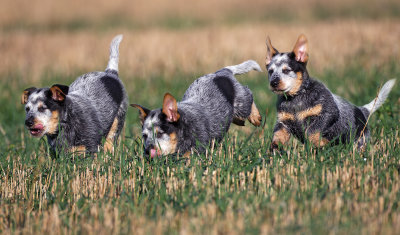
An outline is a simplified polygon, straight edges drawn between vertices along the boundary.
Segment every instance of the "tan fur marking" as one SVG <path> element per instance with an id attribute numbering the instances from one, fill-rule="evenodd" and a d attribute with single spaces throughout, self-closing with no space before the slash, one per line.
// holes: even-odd
<path id="1" fill-rule="evenodd" d="M 313 145 L 318 147 L 322 147 L 329 143 L 329 142 L 330 141 L 325 138 L 321 137 L 321 133 L 319 132 L 311 134 L 310 135 L 309 133 L 308 138 Z"/>
<path id="2" fill-rule="evenodd" d="M 300 90 L 301 84 L 302 86 L 303 80 L 302 74 L 300 71 L 295 74 L 297 74 L 297 78 L 294 85 L 290 91 L 287 93 L 292 96 L 298 94 L 296 93 Z"/>
<path id="3" fill-rule="evenodd" d="M 26 104 L 28 100 L 28 97 L 29 91 L 23 91 L 21 98 L 21 104 Z"/>
<path id="4" fill-rule="evenodd" d="M 251 123 L 255 126 L 260 126 L 262 118 L 257 107 L 256 106 L 254 102 L 253 101 L 251 108 L 251 112 L 248 118 L 248 119 L 250 122 Z"/>
<path id="5" fill-rule="evenodd" d="M 294 115 L 290 113 L 286 112 L 279 112 L 278 115 L 278 120 L 282 122 L 285 121 L 289 120 L 294 121 L 295 119 Z"/>
<path id="6" fill-rule="evenodd" d="M 315 106 L 307 109 L 298 113 L 297 116 L 298 120 L 302 121 L 308 117 L 313 116 L 317 116 L 321 113 L 322 109 L 322 105 L 320 104 L 319 104 Z"/>
<path id="7" fill-rule="evenodd" d="M 169 141 L 167 145 L 167 146 L 156 146 L 156 148 L 158 155 L 165 154 L 163 155 L 175 153 L 177 151 L 177 147 L 178 141 L 177 135 L 175 132 L 171 132 L 173 133 L 169 134 Z M 163 148 L 161 149 L 159 149 L 159 147 Z"/>
<path id="8" fill-rule="evenodd" d="M 114 150 L 114 141 L 118 127 L 118 122 L 119 124 L 118 118 L 115 118 L 108 134 L 106 138 L 104 146 L 104 150 L 108 152 L 113 152 Z"/>
<path id="9" fill-rule="evenodd" d="M 48 132 L 46 133 L 51 134 L 57 133 L 55 132 L 58 130 L 59 118 L 59 112 L 57 110 L 53 110 L 55 111 L 52 111 L 52 115 L 50 120 L 49 123 Z"/>
<path id="10" fill-rule="evenodd" d="M 140 114 L 139 117 L 140 115 L 141 124 L 143 125 L 145 119 L 147 115 L 145 110 L 139 105 L 135 104 L 131 104 L 129 105 L 138 109 Z"/>
<path id="11" fill-rule="evenodd" d="M 276 145 L 281 144 L 285 144 L 289 141 L 290 137 L 290 133 L 284 128 L 283 128 L 275 132 L 274 133 L 273 139 L 272 143 Z"/>
<path id="12" fill-rule="evenodd" d="M 177 148 L 178 139 L 177 138 L 177 134 L 174 132 L 173 132 L 169 135 L 170 137 L 170 153 L 172 153 L 176 152 Z"/>
<path id="13" fill-rule="evenodd" d="M 189 158 L 191 155 L 191 151 L 187 151 L 183 156 L 185 158 Z"/>
<path id="14" fill-rule="evenodd" d="M 86 147 L 83 145 L 79 145 L 81 146 L 74 146 L 70 148 L 70 152 L 74 153 L 79 152 L 86 152 Z"/>

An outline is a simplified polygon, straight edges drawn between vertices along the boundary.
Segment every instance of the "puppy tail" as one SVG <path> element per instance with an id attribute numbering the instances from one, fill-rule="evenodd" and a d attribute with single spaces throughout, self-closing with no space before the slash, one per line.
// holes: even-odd
<path id="1" fill-rule="evenodd" d="M 110 45 L 110 54 L 109 61 L 107 66 L 106 71 L 113 71 L 118 72 L 119 54 L 119 45 L 123 38 L 123 35 L 116 35 L 118 36 L 114 37 Z"/>
<path id="2" fill-rule="evenodd" d="M 396 79 L 392 79 L 388 81 L 387 81 L 379 91 L 377 97 L 368 104 L 364 105 L 363 107 L 367 109 L 370 113 L 371 114 L 376 111 L 379 107 L 383 105 L 395 83 Z"/>
<path id="3" fill-rule="evenodd" d="M 261 72 L 262 71 L 259 65 L 256 61 L 252 60 L 248 60 L 238 65 L 228 66 L 224 68 L 231 70 L 234 75 L 247 73 L 253 70 Z"/>

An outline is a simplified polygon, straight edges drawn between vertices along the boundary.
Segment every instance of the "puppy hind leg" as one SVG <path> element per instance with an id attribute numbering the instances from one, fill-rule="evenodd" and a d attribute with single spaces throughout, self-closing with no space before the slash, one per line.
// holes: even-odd
<path id="1" fill-rule="evenodd" d="M 360 135 L 360 136 L 355 142 L 357 145 L 357 149 L 362 152 L 364 151 L 368 142 L 370 135 L 369 131 L 370 130 L 366 129 L 365 132 Z"/>
<path id="2" fill-rule="evenodd" d="M 254 102 L 253 101 L 251 108 L 251 112 L 249 116 L 248 115 L 248 120 L 255 126 L 260 126 L 262 118 L 259 111 Z"/>
<path id="3" fill-rule="evenodd" d="M 108 134 L 107 135 L 106 140 L 104 145 L 104 149 L 105 151 L 113 153 L 114 151 L 114 145 L 116 145 L 119 136 L 122 131 L 124 125 L 126 114 L 127 104 L 127 100 L 125 99 L 120 105 L 119 109 Z"/>
<path id="4" fill-rule="evenodd" d="M 116 117 L 113 122 L 109 132 L 107 135 L 104 145 L 104 150 L 105 152 L 109 152 L 113 153 L 114 151 L 114 147 L 115 137 L 117 136 L 118 126 L 119 121 L 117 117 Z"/>
<path id="5" fill-rule="evenodd" d="M 254 126 L 253 120 L 255 116 L 253 118 L 252 111 L 254 111 L 254 115 L 256 115 L 257 109 L 254 104 L 255 110 L 253 110 L 253 97 L 251 92 L 247 87 L 240 85 L 242 84 L 237 83 L 235 87 L 235 92 L 234 105 L 233 103 L 234 108 L 234 112 L 233 123 L 240 126 L 244 126 L 245 120 L 248 119 Z M 249 120 L 250 116 L 252 116 L 252 121 Z"/>

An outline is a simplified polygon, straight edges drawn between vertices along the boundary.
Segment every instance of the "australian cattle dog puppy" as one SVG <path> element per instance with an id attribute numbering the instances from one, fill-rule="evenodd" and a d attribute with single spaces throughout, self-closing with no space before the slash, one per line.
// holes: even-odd
<path id="1" fill-rule="evenodd" d="M 132 106 L 138 108 L 142 125 L 142 134 L 145 153 L 152 157 L 176 153 L 188 155 L 192 149 L 202 152 L 213 140 L 220 141 L 228 130 L 232 122 L 243 126 L 246 119 L 256 126 L 260 126 L 261 117 L 257 108 L 253 100 L 253 95 L 249 88 L 240 84 L 233 75 L 246 73 L 252 70 L 262 71 L 255 61 L 250 60 L 241 64 L 233 66 L 226 67 L 216 72 L 199 78 L 191 84 L 185 93 L 182 100 L 179 103 L 171 94 L 166 93 L 163 100 L 163 107 L 159 109 L 151 110 L 136 104 L 132 104 Z"/>
<path id="2" fill-rule="evenodd" d="M 25 104 L 26 117 L 25 124 L 32 136 L 39 137 L 46 135 L 50 146 L 53 151 L 80 151 L 92 153 L 97 152 L 102 142 L 103 137 L 105 140 L 104 149 L 107 151 L 113 151 L 113 146 L 119 135 L 124 124 L 127 105 L 127 98 L 123 83 L 118 76 L 119 46 L 122 39 L 122 35 L 118 35 L 112 40 L 110 48 L 110 56 L 107 68 L 104 72 L 90 72 L 79 77 L 69 86 L 56 84 L 48 88 L 38 88 L 32 87 L 24 90 L 22 96 L 22 104 Z"/>
<path id="3" fill-rule="evenodd" d="M 328 144 L 348 143 L 352 138 L 356 142 L 358 148 L 362 148 L 368 140 L 370 133 L 366 125 L 368 117 L 380 107 L 385 101 L 395 82 L 395 79 L 386 82 L 375 99 L 368 104 L 361 106 L 356 106 L 342 98 L 332 93 L 325 85 L 318 81 L 311 78 L 308 73 L 306 67 L 309 58 L 308 51 L 308 41 L 304 35 L 300 35 L 292 51 L 285 53 L 279 53 L 272 45 L 268 36 L 267 41 L 267 47 L 266 66 L 268 74 L 270 89 L 278 95 L 277 108 L 278 117 L 274 130 L 272 145 L 273 150 L 281 144 L 286 144 L 292 134 L 303 143 L 307 139 L 315 146 L 324 146 Z"/>

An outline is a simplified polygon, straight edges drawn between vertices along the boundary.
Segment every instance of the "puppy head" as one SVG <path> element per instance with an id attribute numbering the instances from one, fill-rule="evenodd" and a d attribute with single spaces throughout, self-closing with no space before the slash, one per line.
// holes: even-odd
<path id="1" fill-rule="evenodd" d="M 272 45 L 268 36 L 267 39 L 267 47 L 266 66 L 268 73 L 270 88 L 273 92 L 279 94 L 296 95 L 300 88 L 305 78 L 304 78 L 303 74 L 306 73 L 306 67 L 308 60 L 308 42 L 305 36 L 302 33 L 299 37 L 292 51 L 285 53 L 279 53 Z"/>
<path id="2" fill-rule="evenodd" d="M 36 88 L 32 87 L 24 90 L 21 97 L 21 103 L 26 105 L 25 106 L 26 115 L 25 124 L 29 130 L 31 135 L 35 137 L 41 137 L 46 134 L 56 134 L 58 130 L 59 116 L 61 111 L 64 106 L 65 99 L 68 92 L 68 86 L 60 85 L 56 84 L 49 88 Z"/>
<path id="3" fill-rule="evenodd" d="M 177 103 L 174 97 L 167 92 L 164 97 L 162 109 L 150 110 L 140 105 L 134 104 L 130 105 L 138 109 L 142 125 L 142 135 L 144 146 L 145 153 L 149 155 L 152 159 L 156 156 L 171 154 L 177 152 L 178 140 L 178 127 L 180 116 L 178 112 Z"/>

